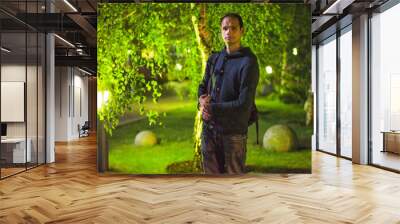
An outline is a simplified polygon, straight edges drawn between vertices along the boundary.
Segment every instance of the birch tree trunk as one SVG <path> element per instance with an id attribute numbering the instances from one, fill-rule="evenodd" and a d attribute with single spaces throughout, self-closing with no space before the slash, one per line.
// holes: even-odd
<path id="1" fill-rule="evenodd" d="M 206 21 L 206 5 L 200 4 L 200 15 L 192 15 L 192 21 L 193 27 L 195 31 L 199 50 L 200 50 L 202 61 L 202 72 L 205 71 L 206 67 L 207 59 L 211 52 L 210 35 L 207 30 Z M 203 111 L 198 110 L 195 119 L 193 136 L 194 140 L 194 147 L 195 155 L 193 161 L 193 172 L 201 172 L 202 168 L 201 161 L 202 161 L 201 154 L 201 144 L 202 122 L 201 116 Z M 196 3 L 192 3 L 192 8 L 195 7 Z M 202 74 L 204 77 L 204 72 Z"/>

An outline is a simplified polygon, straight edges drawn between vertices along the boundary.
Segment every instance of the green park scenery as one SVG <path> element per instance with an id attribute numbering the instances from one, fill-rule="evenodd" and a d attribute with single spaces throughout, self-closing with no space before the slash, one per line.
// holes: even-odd
<path id="1" fill-rule="evenodd" d="M 113 172 L 135 174 L 167 174 L 202 173 L 199 140 L 201 129 L 200 115 L 197 106 L 197 87 L 203 77 L 206 61 L 211 52 L 221 50 L 223 46 L 219 25 L 221 16 L 229 12 L 235 12 L 241 15 L 244 23 L 245 33 L 242 39 L 242 45 L 250 47 L 257 56 L 260 69 L 260 78 L 257 90 L 256 104 L 259 111 L 259 136 L 260 144 L 256 145 L 256 131 L 255 124 L 249 127 L 246 164 L 247 171 L 251 173 L 310 173 L 311 171 L 312 97 L 310 92 L 311 84 L 310 9 L 302 4 L 226 4 L 173 3 L 163 4 L 148 3 L 144 4 L 105 4 L 99 4 L 98 29 L 98 116 L 107 134 L 109 156 L 109 170 Z"/>

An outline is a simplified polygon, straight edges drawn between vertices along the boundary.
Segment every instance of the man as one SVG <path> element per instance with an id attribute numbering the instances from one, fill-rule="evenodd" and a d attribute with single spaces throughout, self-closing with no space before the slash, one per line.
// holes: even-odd
<path id="1" fill-rule="evenodd" d="M 207 63 L 206 72 L 203 80 L 199 87 L 199 105 L 202 112 L 203 126 L 201 149 L 203 160 L 203 169 L 206 174 L 219 174 L 223 173 L 234 174 L 245 173 L 245 167 L 247 136 L 248 123 L 255 96 L 256 87 L 258 83 L 259 75 L 259 71 L 257 59 L 250 49 L 242 46 L 240 42 L 244 32 L 243 22 L 240 15 L 233 13 L 228 13 L 220 19 L 222 37 L 225 43 L 225 47 L 221 52 L 211 55 Z"/>

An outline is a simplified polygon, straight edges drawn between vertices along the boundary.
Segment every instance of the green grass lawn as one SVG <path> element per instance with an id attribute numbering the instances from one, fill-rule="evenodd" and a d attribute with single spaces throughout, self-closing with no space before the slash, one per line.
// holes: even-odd
<path id="1" fill-rule="evenodd" d="M 176 98 L 170 97 L 162 100 L 156 105 L 149 105 L 150 107 L 166 113 L 166 117 L 162 117 L 163 126 L 157 126 L 149 127 L 147 119 L 143 119 L 120 126 L 114 131 L 113 136 L 109 138 L 109 167 L 111 171 L 123 173 L 138 174 L 168 174 L 167 167 L 172 164 L 192 160 L 194 156 L 193 143 L 193 127 L 197 104 L 195 101 L 183 100 Z M 304 127 L 305 113 L 300 105 L 287 105 L 277 101 L 270 101 L 263 99 L 257 99 L 256 103 L 260 114 L 259 128 L 260 132 L 259 136 L 260 142 L 267 128 L 275 124 L 286 124 L 293 128 L 297 134 L 299 139 L 301 149 L 294 152 L 281 153 L 275 152 L 268 152 L 261 147 L 255 144 L 256 140 L 256 131 L 254 125 L 249 128 L 248 150 L 246 164 L 249 171 L 258 173 L 271 172 L 311 172 L 311 154 L 310 145 L 312 129 Z M 160 141 L 158 145 L 151 147 L 139 147 L 134 145 L 134 140 L 137 133 L 142 130 L 150 130 L 155 132 Z"/>

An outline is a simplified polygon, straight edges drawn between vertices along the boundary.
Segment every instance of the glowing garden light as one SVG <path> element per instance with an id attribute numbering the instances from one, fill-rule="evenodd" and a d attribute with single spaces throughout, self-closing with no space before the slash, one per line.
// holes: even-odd
<path id="1" fill-rule="evenodd" d="M 97 94 L 97 108 L 100 109 L 101 109 L 103 105 L 107 103 L 109 98 L 109 91 L 98 91 Z"/>
<path id="2" fill-rule="evenodd" d="M 181 71 L 183 66 L 181 64 L 177 63 L 175 67 L 175 69 L 180 71 L 180 69 Z"/>
<path id="3" fill-rule="evenodd" d="M 268 74 L 272 74 L 273 71 L 271 66 L 266 66 L 265 69 L 267 73 Z"/>
<path id="4" fill-rule="evenodd" d="M 297 48 L 293 48 L 292 52 L 294 56 L 295 54 L 295 56 L 298 55 L 298 51 Z"/>

